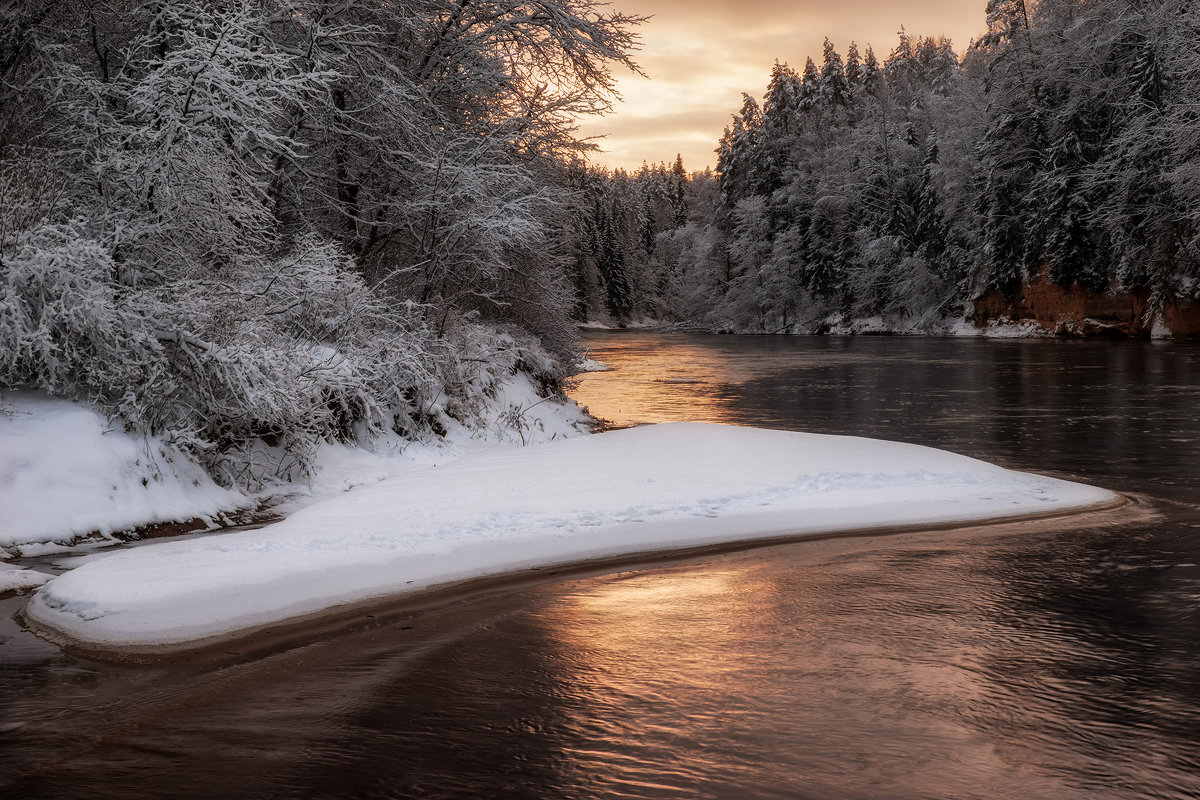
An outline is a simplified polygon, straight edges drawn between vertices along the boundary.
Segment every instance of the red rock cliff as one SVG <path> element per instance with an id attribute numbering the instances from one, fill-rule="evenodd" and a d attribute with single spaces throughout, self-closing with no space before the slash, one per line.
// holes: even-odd
<path id="1" fill-rule="evenodd" d="M 1200 339 L 1200 303 L 1189 300 L 1168 300 L 1157 316 L 1148 310 L 1148 292 L 1112 291 L 1092 294 L 1078 284 L 1065 288 L 1053 283 L 1044 272 L 1025 282 L 1020 295 L 1014 300 L 1007 300 L 998 291 L 990 290 L 974 301 L 974 322 L 982 327 L 991 321 L 1006 319 L 1016 322 L 1031 321 L 1048 332 L 1063 336 L 1124 338 L 1128 337 L 1149 338 L 1157 322 L 1160 331 L 1164 327 L 1174 339 Z"/>

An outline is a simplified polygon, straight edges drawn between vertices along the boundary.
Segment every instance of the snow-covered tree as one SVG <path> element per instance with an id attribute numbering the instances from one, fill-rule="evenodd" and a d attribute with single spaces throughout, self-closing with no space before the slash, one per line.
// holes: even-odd
<path id="1" fill-rule="evenodd" d="M 842 58 L 836 51 L 832 42 L 826 37 L 824 44 L 823 64 L 819 81 L 819 93 L 824 103 L 830 106 L 844 106 L 849 101 L 850 89 L 845 67 Z"/>
<path id="2" fill-rule="evenodd" d="M 485 395 L 511 370 L 523 369 L 552 387 L 572 353 L 570 257 L 561 232 L 568 224 L 567 162 L 590 147 L 573 134 L 577 115 L 607 110 L 614 96 L 612 69 L 630 67 L 638 19 L 585 0 L 548 0 L 535 5 L 501 0 L 344 0 L 218 0 L 194 4 L 157 0 L 18 0 L 0 9 L 0 387 L 29 385 L 100 404 L 127 425 L 162 434 L 200 454 L 226 482 L 264 480 L 263 463 L 285 476 L 301 472 L 318 441 L 396 431 L 414 437 L 438 430 L 440 413 L 471 425 Z"/>
<path id="3" fill-rule="evenodd" d="M 762 115 L 757 101 L 750 95 L 744 93 L 741 111 L 733 116 L 732 124 L 726 128 L 718 146 L 717 170 L 721 187 L 721 202 L 723 207 L 732 208 L 739 200 L 756 193 L 762 172 L 758 159 L 757 143 L 762 122 Z"/>

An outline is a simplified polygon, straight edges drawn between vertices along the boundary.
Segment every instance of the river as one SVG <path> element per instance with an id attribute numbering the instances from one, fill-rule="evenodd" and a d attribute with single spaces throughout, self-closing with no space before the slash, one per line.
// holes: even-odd
<path id="1" fill-rule="evenodd" d="M 39 798 L 615 798 L 1078 799 L 1196 798 L 1200 789 L 1200 347 L 1176 344 L 919 338 L 728 337 L 632 332 L 588 333 L 589 355 L 613 369 L 581 376 L 571 394 L 614 425 L 689 420 L 880 437 L 940 447 L 1002 464 L 1107 486 L 1137 501 L 1125 512 L 992 528 L 813 541 L 546 580 L 520 588 L 482 592 L 432 609 L 407 612 L 290 650 L 215 666 L 123 667 L 85 662 L 11 628 L 0 639 L 0 797 Z"/>

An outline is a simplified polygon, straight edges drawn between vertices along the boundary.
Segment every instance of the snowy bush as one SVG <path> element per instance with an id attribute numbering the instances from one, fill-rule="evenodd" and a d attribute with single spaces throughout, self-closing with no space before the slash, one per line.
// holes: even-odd
<path id="1" fill-rule="evenodd" d="M 443 362 L 445 369 L 444 377 L 445 399 L 438 409 L 470 428 L 476 428 L 485 421 L 488 405 L 501 385 L 519 373 L 526 373 L 537 382 L 543 396 L 556 392 L 562 367 L 534 338 L 516 328 L 501 328 L 483 325 L 471 319 L 460 319 L 447 330 L 446 343 L 451 356 Z"/>
<path id="2" fill-rule="evenodd" d="M 159 435 L 197 455 L 225 485 L 251 486 L 302 477 L 322 440 L 368 441 L 391 432 L 415 438 L 437 431 L 441 412 L 471 427 L 481 423 L 488 399 L 500 384 L 520 371 L 537 377 L 549 391 L 558 378 L 558 363 L 527 333 L 453 318 L 439 337 L 425 323 L 428 310 L 414 304 L 393 305 L 366 286 L 341 248 L 314 236 L 303 237 L 290 252 L 247 273 L 230 268 L 199 279 L 174 281 L 151 289 L 130 289 L 114 281 L 112 254 L 77 223 L 46 227 L 14 237 L 6 247 L 3 299 L 0 303 L 0 382 L 8 386 L 26 385 L 97 403 L 132 427 Z"/>
<path id="3" fill-rule="evenodd" d="M 0 242 L 4 268 L 0 275 L 0 384 L 7 386 L 32 385 L 61 395 L 78 396 L 120 406 L 135 387 L 149 385 L 164 370 L 164 353 L 156 335 L 156 318 L 165 311 L 153 298 L 112 281 L 116 269 L 110 247 L 90 234 L 83 220 L 76 219 L 62 225 L 46 224 L 12 235 Z"/>
<path id="4" fill-rule="evenodd" d="M 294 479 L 303 473 L 318 445 L 325 440 L 365 440 L 392 430 L 410 436 L 419 431 L 418 400 L 435 392 L 441 350 L 435 338 L 410 308 L 393 309 L 366 287 L 338 246 L 306 236 L 292 252 L 263 266 L 254 275 L 214 274 L 210 280 L 183 282 L 162 291 L 189 295 L 173 328 L 161 335 L 170 363 L 169 380 L 161 380 L 134 418 L 148 419 L 155 430 L 164 430 L 202 452 L 214 472 L 229 483 L 252 483 L 272 479 Z"/>
<path id="5" fill-rule="evenodd" d="M 574 114 L 607 109 L 614 83 L 609 64 L 628 65 L 637 20 L 580 0 L 552 0 L 531 18 L 524 3 L 467 3 L 447 17 L 445 4 L 234 0 L 194 4 L 143 0 L 91 7 L 17 0 L 0 8 L 0 315 L 0 387 L 26 386 L 93 403 L 130 429 L 155 434 L 198 457 L 222 483 L 248 486 L 302 476 L 321 441 L 432 436 L 453 418 L 469 427 L 485 424 L 487 404 L 516 372 L 528 373 L 549 393 L 572 362 L 570 299 L 554 228 L 562 217 L 563 193 L 556 186 L 561 160 L 589 148 L 574 137 Z"/>

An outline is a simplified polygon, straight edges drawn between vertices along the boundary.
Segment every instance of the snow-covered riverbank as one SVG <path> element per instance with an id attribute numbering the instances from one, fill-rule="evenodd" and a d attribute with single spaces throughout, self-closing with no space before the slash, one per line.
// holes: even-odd
<path id="1" fill-rule="evenodd" d="M 675 422 L 523 447 L 494 447 L 473 452 L 446 464 L 412 464 L 387 479 L 311 504 L 268 528 L 151 545 L 103 555 L 49 582 L 33 596 L 26 617 L 41 630 L 69 642 L 107 651 L 168 651 L 245 634 L 266 626 L 454 582 L 533 567 L 771 537 L 1036 516 L 1119 503 L 1120 498 L 1105 490 L 1008 470 L 943 451 L 893 442 Z"/>
<path id="2" fill-rule="evenodd" d="M 131 435 L 90 407 L 34 391 L 0 392 L 0 592 L 32 588 L 46 582 L 47 574 L 6 564 L 4 560 L 106 551 L 163 525 L 182 531 L 215 531 L 267 505 L 271 516 L 284 516 L 307 505 L 414 468 L 450 462 L 481 447 L 528 444 L 586 434 L 592 421 L 574 403 L 542 398 L 526 375 L 517 375 L 500 385 L 472 430 L 443 413 L 439 421 L 447 435 L 422 444 L 398 437 L 376 440 L 370 447 L 323 444 L 305 481 L 269 481 L 254 490 L 219 487 L 198 463 L 160 438 Z"/>

